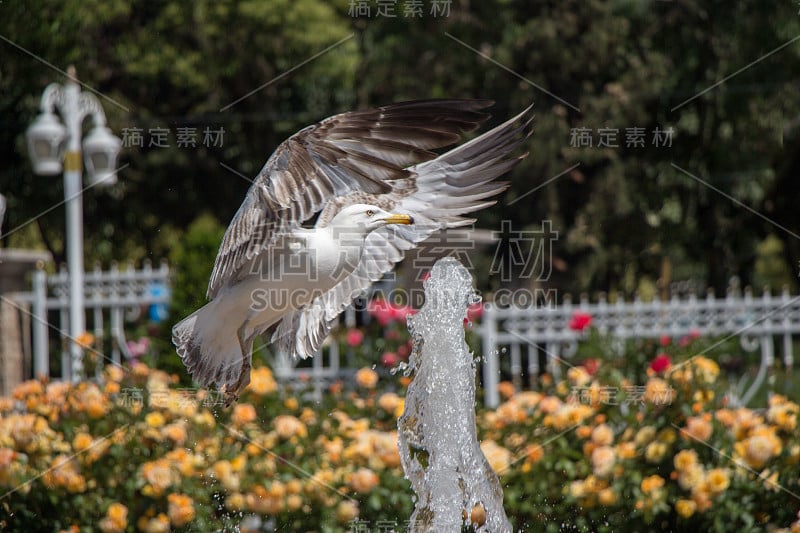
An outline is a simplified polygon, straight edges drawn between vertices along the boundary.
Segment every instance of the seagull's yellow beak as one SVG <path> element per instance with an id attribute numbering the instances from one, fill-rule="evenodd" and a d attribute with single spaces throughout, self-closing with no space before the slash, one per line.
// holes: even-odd
<path id="1" fill-rule="evenodd" d="M 410 215 L 406 214 L 391 214 L 383 219 L 387 224 L 401 224 L 406 225 L 413 224 L 413 219 Z"/>

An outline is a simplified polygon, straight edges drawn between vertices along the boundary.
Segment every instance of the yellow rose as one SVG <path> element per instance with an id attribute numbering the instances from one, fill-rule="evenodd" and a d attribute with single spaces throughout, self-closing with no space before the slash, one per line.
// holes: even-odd
<path id="1" fill-rule="evenodd" d="M 714 383 L 719 373 L 719 367 L 716 362 L 703 356 L 692 358 L 692 365 L 696 371 L 696 375 L 699 379 L 708 384 Z"/>
<path id="2" fill-rule="evenodd" d="M 88 332 L 84 332 L 80 334 L 75 338 L 75 343 L 83 349 L 87 349 L 91 348 L 95 340 L 94 335 Z"/>
<path id="3" fill-rule="evenodd" d="M 726 490 L 730 484 L 729 476 L 726 470 L 720 468 L 716 468 L 709 471 L 706 475 L 706 485 L 711 492 L 717 494 Z"/>
<path id="4" fill-rule="evenodd" d="M 233 465 L 228 460 L 219 460 L 212 467 L 213 474 L 222 484 L 227 490 L 235 491 L 239 489 L 240 480 L 238 475 L 234 472 Z"/>
<path id="5" fill-rule="evenodd" d="M 392 392 L 388 392 L 381 395 L 378 399 L 378 405 L 380 408 L 388 413 L 394 413 L 400 400 L 400 397 L 396 393 Z"/>
<path id="6" fill-rule="evenodd" d="M 180 527 L 191 523 L 195 517 L 194 503 L 191 497 L 184 494 L 172 493 L 168 495 L 168 514 L 170 522 L 176 527 Z"/>
<path id="7" fill-rule="evenodd" d="M 600 446 L 593 450 L 591 457 L 593 468 L 593 472 L 595 476 L 603 478 L 607 477 L 612 473 L 616 460 L 614 450 L 609 446 Z"/>
<path id="8" fill-rule="evenodd" d="M 667 452 L 668 448 L 666 444 L 662 442 L 658 441 L 653 441 L 646 447 L 645 452 L 645 458 L 648 462 L 653 463 L 658 463 L 663 459 Z"/>
<path id="9" fill-rule="evenodd" d="M 271 370 L 267 367 L 259 367 L 251 370 L 251 380 L 248 388 L 258 395 L 262 396 L 273 393 L 278 389 Z"/>
<path id="10" fill-rule="evenodd" d="M 358 384 L 363 387 L 371 389 L 376 386 L 379 378 L 377 373 L 369 368 L 365 367 L 358 370 L 355 375 L 355 379 Z"/>
<path id="11" fill-rule="evenodd" d="M 638 431 L 634 439 L 636 446 L 641 447 L 646 445 L 650 443 L 655 437 L 656 433 L 656 429 L 652 426 L 645 426 Z"/>
<path id="12" fill-rule="evenodd" d="M 610 506 L 616 504 L 617 498 L 615 492 L 610 488 L 603 488 L 598 494 L 598 499 L 599 503 L 605 506 Z"/>
<path id="13" fill-rule="evenodd" d="M 704 477 L 704 471 L 701 465 L 695 463 L 688 466 L 679 473 L 678 480 L 679 485 L 685 490 L 695 490 L 703 483 Z"/>
<path id="14" fill-rule="evenodd" d="M 797 426 L 798 405 L 789 401 L 783 396 L 775 394 L 771 397 L 769 401 L 770 406 L 767 413 L 767 419 L 781 429 L 790 432 L 794 430 Z"/>
<path id="15" fill-rule="evenodd" d="M 743 457 L 750 467 L 755 468 L 761 468 L 773 457 L 779 454 L 782 449 L 782 444 L 779 438 L 770 430 L 762 427 L 753 431 L 753 435 L 743 441 L 734 444 L 735 455 Z"/>
<path id="16" fill-rule="evenodd" d="M 708 419 L 702 416 L 688 418 L 686 427 L 682 432 L 683 436 L 688 438 L 705 442 L 711 437 L 713 428 Z"/>
<path id="17" fill-rule="evenodd" d="M 284 400 L 284 407 L 291 411 L 297 410 L 299 408 L 299 404 L 298 400 L 294 397 L 289 397 Z"/>
<path id="18" fill-rule="evenodd" d="M 302 497 L 296 494 L 289 494 L 286 499 L 286 505 L 290 512 L 296 511 L 300 509 L 303 505 L 304 501 Z"/>
<path id="19" fill-rule="evenodd" d="M 155 461 L 144 463 L 141 468 L 141 473 L 144 480 L 148 483 L 143 490 L 149 488 L 150 495 L 157 496 L 163 494 L 166 489 L 179 482 L 179 475 L 173 471 L 168 461 L 162 458 Z"/>
<path id="20" fill-rule="evenodd" d="M 636 445 L 632 442 L 623 442 L 618 444 L 616 448 L 617 455 L 622 459 L 630 459 L 636 457 Z"/>
<path id="21" fill-rule="evenodd" d="M 245 403 L 235 404 L 231 418 L 232 421 L 235 426 L 242 426 L 248 423 L 255 421 L 257 417 L 257 413 L 253 405 Z"/>
<path id="22" fill-rule="evenodd" d="M 512 455 L 510 451 L 491 440 L 484 440 L 480 445 L 481 450 L 492 468 L 497 473 L 504 473 L 508 468 L 512 459 Z"/>
<path id="23" fill-rule="evenodd" d="M 225 506 L 228 510 L 233 512 L 240 511 L 244 510 L 246 503 L 245 498 L 243 494 L 238 492 L 234 492 L 225 498 Z"/>
<path id="24" fill-rule="evenodd" d="M 405 405 L 404 404 L 405 400 L 404 398 L 400 398 L 394 412 L 394 417 L 398 418 L 403 414 Z"/>
<path id="25" fill-rule="evenodd" d="M 767 468 L 758 475 L 759 479 L 763 481 L 765 488 L 769 490 L 774 492 L 778 492 L 781 488 L 778 482 L 778 472 L 771 472 Z"/>
<path id="26" fill-rule="evenodd" d="M 501 381 L 497 386 L 500 396 L 504 398 L 504 399 L 508 399 L 512 397 L 516 392 L 516 387 L 511 382 L 507 381 Z"/>
<path id="27" fill-rule="evenodd" d="M 161 513 L 155 517 L 150 519 L 146 524 L 145 533 L 169 533 L 170 529 L 170 523 L 169 518 L 165 513 Z"/>
<path id="28" fill-rule="evenodd" d="M 349 485 L 357 492 L 363 494 L 369 492 L 378 485 L 379 479 L 376 473 L 369 469 L 361 467 L 350 475 Z"/>
<path id="29" fill-rule="evenodd" d="M 128 524 L 127 520 L 128 510 L 126 506 L 120 503 L 112 503 L 108 509 L 105 517 L 99 521 L 99 528 L 104 533 L 124 533 L 125 530 Z"/>
<path id="30" fill-rule="evenodd" d="M 671 404 L 674 398 L 675 391 L 667 382 L 659 378 L 650 378 L 645 386 L 645 391 L 643 397 L 644 401 L 655 406 L 666 405 Z"/>
<path id="31" fill-rule="evenodd" d="M 335 515 L 340 524 L 346 524 L 353 521 L 359 514 L 359 510 L 358 503 L 353 500 L 342 500 L 336 508 Z"/>
<path id="32" fill-rule="evenodd" d="M 580 387 L 584 386 L 591 381 L 591 376 L 583 366 L 573 366 L 568 369 L 567 374 L 568 379 L 572 382 L 575 386 Z"/>
<path id="33" fill-rule="evenodd" d="M 695 465 L 698 461 L 698 456 L 696 450 L 682 450 L 676 454 L 673 463 L 677 470 L 682 471 L 693 465 Z"/>
<path id="34" fill-rule="evenodd" d="M 275 431 L 280 438 L 286 440 L 296 435 L 303 437 L 307 436 L 307 429 L 304 423 L 294 416 L 288 415 L 280 415 L 273 420 Z"/>
<path id="35" fill-rule="evenodd" d="M 165 423 L 165 418 L 159 411 L 148 413 L 145 417 L 145 421 L 148 426 L 152 428 L 158 428 L 162 427 Z"/>
<path id="36" fill-rule="evenodd" d="M 93 442 L 93 438 L 88 433 L 81 432 L 76 435 L 73 440 L 72 445 L 76 452 L 80 452 L 87 449 L 91 446 Z"/>
<path id="37" fill-rule="evenodd" d="M 526 455 L 528 460 L 533 464 L 537 463 L 542 459 L 544 455 L 544 451 L 542 447 L 538 444 L 530 444 L 526 449 Z"/>
<path id="38" fill-rule="evenodd" d="M 182 445 L 186 441 L 187 437 L 187 433 L 183 423 L 181 422 L 176 422 L 171 424 L 166 425 L 162 430 L 162 434 L 166 437 L 171 440 L 178 445 Z"/>
<path id="39" fill-rule="evenodd" d="M 576 480 L 571 482 L 568 488 L 568 493 L 574 498 L 580 499 L 586 495 L 586 489 L 585 484 L 583 480 Z"/>
<path id="40" fill-rule="evenodd" d="M 614 433 L 610 426 L 603 423 L 594 428 L 591 435 L 592 441 L 596 444 L 600 446 L 605 446 L 610 445 L 613 441 L 614 437 Z"/>
<path id="41" fill-rule="evenodd" d="M 651 494 L 659 489 L 664 486 L 665 480 L 660 476 L 656 475 L 652 475 L 643 479 L 640 487 L 643 493 L 647 494 Z"/>
<path id="42" fill-rule="evenodd" d="M 675 509 L 679 516 L 684 518 L 688 518 L 692 516 L 697 508 L 696 503 L 692 500 L 683 499 L 679 499 L 675 505 Z"/>

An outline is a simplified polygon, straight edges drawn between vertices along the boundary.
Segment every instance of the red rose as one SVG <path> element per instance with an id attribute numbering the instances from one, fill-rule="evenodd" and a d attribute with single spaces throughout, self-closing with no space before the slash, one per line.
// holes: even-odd
<path id="1" fill-rule="evenodd" d="M 586 371 L 589 375 L 593 375 L 597 372 L 600 363 L 598 359 L 592 358 L 582 361 L 582 365 Z"/>
<path id="2" fill-rule="evenodd" d="M 384 366 L 389 367 L 393 367 L 397 365 L 399 361 L 398 355 L 393 352 L 385 352 L 381 357 L 381 362 Z"/>
<path id="3" fill-rule="evenodd" d="M 659 344 L 663 347 L 666 347 L 670 345 L 672 341 L 670 336 L 668 335 L 662 335 L 659 340 Z"/>
<path id="4" fill-rule="evenodd" d="M 582 331 L 588 327 L 589 327 L 592 321 L 592 316 L 585 312 L 580 311 L 576 311 L 573 315 L 569 323 L 568 327 L 574 331 Z"/>
<path id="5" fill-rule="evenodd" d="M 364 339 L 364 335 L 362 331 L 354 328 L 347 331 L 346 340 L 347 344 L 351 347 L 357 347 L 362 343 Z"/>
<path id="6" fill-rule="evenodd" d="M 668 354 L 662 353 L 656 356 L 650 363 L 650 369 L 657 373 L 661 373 L 669 368 L 671 364 L 671 360 Z"/>

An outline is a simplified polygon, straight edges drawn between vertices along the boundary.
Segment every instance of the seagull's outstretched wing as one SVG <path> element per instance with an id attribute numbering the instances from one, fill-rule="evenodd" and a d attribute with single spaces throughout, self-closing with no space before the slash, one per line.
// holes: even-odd
<path id="1" fill-rule="evenodd" d="M 516 157 L 512 155 L 531 134 L 533 117 L 530 108 L 490 131 L 434 159 L 408 168 L 410 175 L 406 188 L 396 188 L 390 193 L 377 195 L 354 192 L 337 199 L 328 204 L 319 217 L 318 225 L 327 224 L 341 207 L 353 203 L 368 203 L 392 211 L 407 213 L 414 217 L 415 226 L 387 226 L 370 233 L 366 240 L 362 258 L 356 270 L 331 290 L 314 300 L 312 304 L 283 318 L 273 333 L 272 341 L 282 350 L 302 358 L 313 356 L 327 335 L 338 315 L 356 298 L 364 294 L 371 283 L 378 280 L 404 257 L 404 253 L 440 229 L 459 227 L 472 223 L 473 219 L 462 216 L 496 203 L 490 198 L 505 190 L 509 184 L 494 180 L 514 167 L 527 153 Z"/>
<path id="2" fill-rule="evenodd" d="M 358 192 L 378 196 L 413 187 L 409 165 L 433 160 L 437 155 L 429 150 L 456 143 L 462 133 L 472 130 L 490 116 L 480 111 L 493 103 L 488 100 L 427 100 L 395 104 L 368 110 L 349 112 L 333 116 L 298 132 L 280 145 L 257 176 L 224 235 L 209 282 L 207 296 L 213 299 L 225 285 L 248 273 L 247 265 L 286 229 L 298 226 L 321 210 L 333 199 Z"/>

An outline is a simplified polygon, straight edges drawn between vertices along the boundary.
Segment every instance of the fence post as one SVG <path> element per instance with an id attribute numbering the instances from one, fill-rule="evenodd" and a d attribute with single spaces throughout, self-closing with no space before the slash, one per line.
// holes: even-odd
<path id="1" fill-rule="evenodd" d="M 487 303 L 484 308 L 482 328 L 483 332 L 483 371 L 484 399 L 486 407 L 493 408 L 499 406 L 498 379 L 498 351 L 496 339 L 496 322 L 494 305 L 491 303 Z"/>
<path id="2" fill-rule="evenodd" d="M 791 305 L 791 299 L 788 286 L 784 286 L 782 291 L 781 300 L 781 307 L 783 308 L 784 316 L 782 326 L 784 331 L 783 338 L 783 361 L 787 372 L 791 371 L 793 364 L 793 351 L 791 329 L 791 316 L 792 312 Z"/>
<path id="3" fill-rule="evenodd" d="M 65 264 L 62 263 L 56 278 L 56 282 L 60 287 L 61 292 L 59 296 L 59 330 L 61 338 L 61 379 L 65 381 L 73 381 L 72 362 L 72 358 L 68 343 L 73 342 L 65 335 L 69 330 L 69 296 L 68 292 L 69 282 L 68 272 Z"/>
<path id="4" fill-rule="evenodd" d="M 32 317 L 34 364 L 34 378 L 49 378 L 50 374 L 49 363 L 49 355 L 47 303 L 47 285 L 46 272 L 42 269 L 37 269 L 33 274 L 33 294 Z"/>

